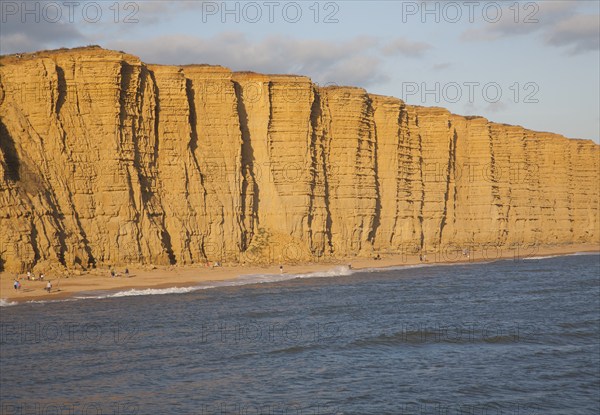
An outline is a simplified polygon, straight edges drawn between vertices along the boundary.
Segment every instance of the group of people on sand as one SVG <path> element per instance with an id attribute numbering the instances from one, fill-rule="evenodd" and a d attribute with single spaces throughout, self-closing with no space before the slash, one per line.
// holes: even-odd
<path id="1" fill-rule="evenodd" d="M 111 278 L 118 277 L 122 276 L 121 275 L 121 274 L 117 272 L 112 268 L 111 267 L 110 272 Z M 129 269 L 127 268 L 126 267 L 123 273 L 123 274 L 125 277 L 129 277 Z"/>
<path id="2" fill-rule="evenodd" d="M 42 271 L 36 279 L 36 276 L 30 271 L 28 271 L 27 274 L 27 280 L 30 281 L 34 281 L 38 280 L 40 281 L 44 281 L 45 276 L 43 272 Z"/>
<path id="3" fill-rule="evenodd" d="M 28 281 L 34 281 L 38 280 L 40 281 L 44 281 L 44 275 L 42 272 L 40 275 L 36 280 L 35 276 L 29 271 L 27 273 L 27 277 L 26 277 Z M 13 282 L 13 287 L 15 291 L 19 291 L 22 289 L 22 285 L 20 281 L 19 282 L 20 279 L 18 275 L 16 275 Z M 46 284 L 45 289 L 48 293 L 50 293 L 52 289 L 52 284 L 50 280 L 48 280 Z"/>

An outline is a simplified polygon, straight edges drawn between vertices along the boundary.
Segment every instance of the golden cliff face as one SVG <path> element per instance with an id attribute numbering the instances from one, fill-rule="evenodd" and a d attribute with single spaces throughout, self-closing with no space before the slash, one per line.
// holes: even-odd
<path id="1" fill-rule="evenodd" d="M 23 271 L 36 265 L 73 267 L 123 263 L 186 264 L 208 261 L 259 262 L 290 262 L 398 252 L 432 251 L 448 245 L 467 248 L 477 244 L 502 246 L 599 242 L 599 147 L 595 143 L 493 123 L 483 118 L 456 116 L 443 109 L 410 106 L 395 98 L 371 95 L 359 88 L 341 87 L 318 88 L 306 77 L 234 73 L 223 67 L 146 65 L 133 55 L 93 48 L 2 57 L 0 71 L 0 270 Z"/>

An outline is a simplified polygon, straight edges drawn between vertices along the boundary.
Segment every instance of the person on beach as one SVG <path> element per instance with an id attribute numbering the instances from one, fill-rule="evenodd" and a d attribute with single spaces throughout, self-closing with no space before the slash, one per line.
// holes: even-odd
<path id="1" fill-rule="evenodd" d="M 129 271 L 127 267 L 124 272 L 125 277 L 129 277 Z"/>
<path id="2" fill-rule="evenodd" d="M 283 265 L 281 265 L 279 266 L 280 272 L 280 274 L 283 274 Z"/>
<path id="3" fill-rule="evenodd" d="M 31 280 L 32 276 L 31 271 L 28 271 L 27 274 L 27 280 Z"/>
<path id="4" fill-rule="evenodd" d="M 114 269 L 112 269 L 110 270 L 111 278 L 114 278 L 116 274 L 115 273 Z"/>
<path id="5" fill-rule="evenodd" d="M 51 281 L 48 281 L 46 285 L 46 290 L 49 294 L 51 292 L 52 286 Z"/>
<path id="6" fill-rule="evenodd" d="M 13 284 L 14 290 L 18 290 L 19 286 L 19 281 L 16 279 L 15 279 Z"/>
<path id="7" fill-rule="evenodd" d="M 42 281 L 43 281 L 45 276 L 44 277 L 44 273 L 41 273 L 39 277 L 39 280 Z"/>

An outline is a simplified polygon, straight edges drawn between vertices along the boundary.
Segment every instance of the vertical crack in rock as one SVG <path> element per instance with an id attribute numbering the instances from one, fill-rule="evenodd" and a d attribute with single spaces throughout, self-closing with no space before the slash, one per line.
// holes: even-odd
<path id="1" fill-rule="evenodd" d="M 153 163 L 158 175 L 160 162 L 159 152 L 160 146 L 160 118 L 161 114 L 160 105 L 160 89 L 157 84 L 155 75 L 152 70 L 148 70 L 148 74 L 152 83 L 152 92 L 155 98 L 154 105 L 154 117 L 153 130 L 155 142 L 152 147 L 153 151 Z M 157 214 L 160 216 L 160 228 L 159 233 L 162 247 L 167 255 L 168 263 L 172 265 L 176 264 L 177 260 L 174 252 L 171 237 L 166 225 L 166 220 L 167 220 L 161 196 L 160 209 L 160 213 Z"/>
<path id="2" fill-rule="evenodd" d="M 331 213 L 329 207 L 329 198 L 327 162 L 326 157 L 325 130 L 323 120 L 324 103 L 317 87 L 311 83 L 309 87 L 312 102 L 310 111 L 309 152 L 310 159 L 309 176 L 309 205 L 307 226 L 310 237 L 309 247 L 312 254 L 318 257 L 332 254 L 331 235 Z"/>
<path id="3" fill-rule="evenodd" d="M 328 236 L 332 256 L 344 252 L 341 248 L 336 246 L 333 235 L 334 223 L 332 211 L 332 200 L 333 202 L 332 192 L 333 186 L 332 181 L 334 174 L 339 170 L 339 166 L 332 166 L 331 159 L 332 140 L 331 135 L 331 128 L 332 116 L 328 98 L 325 94 L 324 107 L 326 110 L 326 115 L 323 119 L 324 125 L 324 148 L 323 161 L 325 177 L 325 192 L 327 203 L 326 203 L 328 215 L 326 225 L 326 232 Z"/>
<path id="4" fill-rule="evenodd" d="M 489 139 L 490 166 L 488 179 L 490 183 L 492 202 L 492 209 L 495 228 L 496 239 L 498 244 L 504 244 L 509 236 L 509 228 L 511 204 L 510 202 L 511 194 L 511 178 L 512 172 L 510 168 L 502 167 L 510 164 L 510 156 L 504 155 L 502 149 L 502 145 L 497 139 L 497 133 L 493 124 L 488 122 L 487 131 Z"/>
<path id="5" fill-rule="evenodd" d="M 80 215 L 77 205 L 74 200 L 75 194 L 77 190 L 73 188 L 73 183 L 65 180 L 62 184 L 64 187 L 64 196 L 66 199 L 66 208 L 71 214 L 74 227 L 71 237 L 70 243 L 77 242 L 77 247 L 69 249 L 67 246 L 67 241 L 65 241 L 65 251 L 73 251 L 69 259 L 69 266 L 72 263 L 80 267 L 87 267 L 96 263 L 84 228 L 80 219 Z M 60 65 L 56 64 L 55 69 L 57 77 L 57 83 L 56 85 L 58 96 L 56 103 L 56 126 L 62 147 L 61 153 L 68 159 L 66 165 L 73 166 L 75 163 L 72 157 L 68 142 L 66 129 L 61 112 L 61 110 L 66 102 L 68 94 L 68 86 L 64 70 Z M 66 263 L 66 257 L 64 261 Z"/>
<path id="6" fill-rule="evenodd" d="M 452 221 L 453 227 L 454 229 L 456 224 L 457 218 L 457 204 L 458 196 L 457 175 L 459 174 L 457 171 L 458 168 L 457 163 L 457 150 L 458 134 L 455 128 L 453 130 L 453 138 L 452 136 L 453 144 L 452 171 L 451 177 L 453 189 L 452 208 Z"/>
<path id="7" fill-rule="evenodd" d="M 325 253 L 332 256 L 335 252 L 332 235 L 332 217 L 330 205 L 331 198 L 330 195 L 330 185 L 329 180 L 330 176 L 329 167 L 330 137 L 329 132 L 331 128 L 327 120 L 331 120 L 331 115 L 326 100 L 320 92 L 318 88 L 314 86 L 314 96 L 315 102 L 318 102 L 318 117 L 315 117 L 315 122 L 319 125 L 320 137 L 318 148 L 320 155 L 317 159 L 318 167 L 320 165 L 323 176 L 323 191 L 325 214 L 325 221 L 324 232 L 325 236 L 324 245 Z M 325 117 L 325 110 L 327 110 L 327 117 Z"/>
<path id="8" fill-rule="evenodd" d="M 3 120 L 0 118 L 0 150 L 2 153 L 4 163 L 4 180 L 9 181 L 16 182 L 20 180 L 20 160 L 15 146 L 15 142 L 9 133 Z"/>
<path id="9" fill-rule="evenodd" d="M 67 93 L 67 87 L 64 70 L 60 66 L 56 66 L 56 70 L 58 81 L 57 89 L 58 95 L 56 102 L 56 113 L 57 119 L 60 115 L 61 111 L 63 105 L 64 105 Z"/>
<path id="10" fill-rule="evenodd" d="M 456 148 L 457 134 L 455 129 L 453 129 L 453 133 L 451 137 L 448 141 L 448 161 L 445 179 L 445 188 L 443 202 L 443 208 L 440 222 L 440 226 L 438 244 L 441 247 L 443 243 L 443 232 L 447 222 L 448 206 L 452 184 L 454 184 L 456 156 Z M 448 130 L 451 130 L 451 124 L 448 120 Z"/>
<path id="11" fill-rule="evenodd" d="M 136 125 L 138 116 L 136 109 L 139 100 L 138 96 L 139 68 L 135 68 L 126 61 L 121 61 L 119 99 L 119 139 L 118 148 L 120 161 L 124 164 L 124 176 L 129 198 L 130 218 L 131 225 L 129 228 L 132 233 L 126 243 L 130 243 L 135 244 L 137 253 L 130 253 L 136 255 L 132 258 L 127 258 L 128 261 L 137 262 L 141 261 L 145 255 L 142 251 L 140 231 L 142 205 L 141 207 L 141 189 L 137 188 L 132 179 L 132 175 L 138 177 L 139 173 L 134 164 L 135 156 L 135 147 L 138 142 Z M 117 244 L 121 234 L 120 230 L 117 239 Z M 138 200 L 138 193 L 140 196 Z"/>
<path id="12" fill-rule="evenodd" d="M 420 132 L 417 134 L 418 138 L 418 150 L 419 172 L 420 185 L 419 210 L 419 231 L 420 235 L 419 240 L 419 252 L 423 251 L 425 243 L 424 222 L 425 193 L 425 182 L 423 172 L 424 161 L 423 154 L 423 141 Z M 419 128 L 418 115 L 415 115 L 415 125 Z"/>
<path id="13" fill-rule="evenodd" d="M 377 131 L 377 126 L 374 119 L 374 112 L 372 100 L 367 94 L 367 116 L 370 121 L 369 141 L 372 146 L 372 151 L 373 167 L 372 169 L 374 181 L 375 201 L 374 211 L 373 212 L 370 229 L 368 233 L 367 240 L 374 246 L 378 229 L 381 223 L 381 214 L 382 208 L 380 187 L 381 188 L 378 164 L 378 151 L 379 141 Z"/>
<path id="14" fill-rule="evenodd" d="M 186 94 L 188 102 L 189 112 L 190 136 L 190 140 L 188 144 L 188 151 L 193 162 L 193 166 L 196 170 L 199 178 L 199 185 L 201 188 L 202 206 L 207 206 L 206 197 L 205 181 L 196 153 L 198 146 L 198 134 L 197 129 L 198 121 L 196 111 L 196 104 L 194 87 L 192 80 L 185 78 L 186 88 Z M 203 235 L 197 235 L 201 239 L 198 241 L 200 254 L 205 260 L 206 258 L 205 245 Z M 195 217 L 199 216 L 197 211 L 196 213 L 193 203 L 189 203 L 189 208 Z M 190 252 L 190 258 L 194 258 L 194 253 Z M 189 249 L 193 249 L 189 245 L 188 245 Z"/>
<path id="15" fill-rule="evenodd" d="M 494 207 L 496 207 L 501 205 L 500 189 L 498 184 L 499 180 L 499 174 L 496 159 L 495 152 L 491 130 L 488 125 L 488 139 L 489 143 L 490 163 L 490 170 L 489 179 L 491 183 L 491 187 Z"/>
<path id="16" fill-rule="evenodd" d="M 38 245 L 38 235 L 37 226 L 36 228 L 34 217 L 32 216 L 30 220 L 30 227 L 31 231 L 30 236 L 31 246 L 33 250 L 34 254 L 33 263 L 34 264 L 42 258 L 41 256 L 40 249 Z"/>
<path id="17" fill-rule="evenodd" d="M 400 220 L 401 210 L 401 205 L 404 195 L 412 196 L 412 185 L 407 181 L 408 169 L 412 163 L 412 156 L 409 151 L 406 151 L 409 147 L 406 142 L 408 137 L 403 134 L 402 127 L 405 120 L 404 113 L 405 106 L 401 102 L 398 108 L 396 119 L 395 134 L 396 144 L 394 150 L 396 157 L 396 164 L 392 166 L 395 181 L 394 192 L 394 198 L 395 202 L 393 220 L 389 237 L 385 242 L 389 246 L 395 251 L 400 247 L 395 241 Z M 406 207 L 409 208 L 412 204 L 409 202 Z M 408 215 L 410 212 L 406 212 Z"/>
<path id="18" fill-rule="evenodd" d="M 392 169 L 395 169 L 393 189 L 395 188 L 396 207 L 394 215 L 393 236 L 391 236 L 390 242 L 395 250 L 399 249 L 403 252 L 417 252 L 420 248 L 421 225 L 422 209 L 421 205 L 422 199 L 422 184 L 421 170 L 422 166 L 419 131 L 415 123 L 415 109 L 402 103 L 398 106 L 398 112 L 392 121 L 396 126 L 397 144 L 393 150 L 397 155 L 396 166 L 392 165 Z M 385 191 L 386 186 L 381 189 Z M 387 151 L 392 152 L 392 148 Z"/>
<path id="19" fill-rule="evenodd" d="M 241 201 L 241 221 L 244 229 L 242 239 L 242 246 L 244 251 L 248 248 L 251 243 L 256 228 L 260 225 L 257 212 L 259 208 L 259 189 L 255 178 L 254 167 L 255 159 L 248 124 L 248 116 L 244 102 L 241 84 L 233 82 L 236 100 L 236 107 L 239 120 L 240 130 L 242 140 L 241 155 L 241 168 L 242 178 Z"/>
<path id="20" fill-rule="evenodd" d="M 567 205 L 568 212 L 567 212 L 569 223 L 569 231 L 572 243 L 575 241 L 575 219 L 574 210 L 575 206 L 574 204 L 575 194 L 574 196 L 575 183 L 574 174 L 576 166 L 573 165 L 573 145 L 569 146 L 567 172 L 568 176 Z"/>
<path id="21" fill-rule="evenodd" d="M 310 189 L 307 222 L 309 241 L 309 245 L 312 254 L 320 257 L 324 252 L 323 240 L 317 241 L 316 233 L 318 225 L 313 223 L 317 214 L 316 199 L 322 195 L 317 194 L 317 187 L 323 184 L 319 176 L 319 151 L 320 141 L 318 137 L 319 124 L 321 117 L 320 98 L 317 93 L 315 88 L 311 84 L 312 96 L 312 102 L 310 114 L 310 142 L 309 146 L 310 162 L 309 173 L 310 177 L 309 182 Z"/>

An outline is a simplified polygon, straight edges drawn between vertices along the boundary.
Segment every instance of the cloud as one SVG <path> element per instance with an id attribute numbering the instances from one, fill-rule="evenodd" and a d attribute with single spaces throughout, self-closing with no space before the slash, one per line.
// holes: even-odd
<path id="1" fill-rule="evenodd" d="M 570 54 L 577 54 L 589 51 L 600 50 L 600 15 L 576 15 L 560 22 L 549 30 L 546 35 L 546 42 L 551 45 L 565 47 L 567 47 Z"/>
<path id="2" fill-rule="evenodd" d="M 134 29 L 141 27 L 136 22 L 146 25 L 174 19 L 178 15 L 201 9 L 203 1 L 185 1 L 175 4 L 169 1 L 119 2 L 102 2 L 85 0 L 70 2 L 43 0 L 25 2 L 0 0 L 0 53 L 4 54 L 79 46 L 98 43 L 115 35 L 126 36 Z M 129 19 L 130 23 L 125 23 Z"/>
<path id="3" fill-rule="evenodd" d="M 23 23 L 18 19 L 7 19 L 5 23 L 0 24 L 0 53 L 4 54 L 20 52 L 30 52 L 47 48 L 55 48 L 63 46 L 73 46 L 88 43 L 89 39 L 77 29 L 75 25 L 64 22 L 60 22 L 53 23 L 42 20 L 37 23 L 32 19 Z"/>
<path id="4" fill-rule="evenodd" d="M 269 36 L 257 41 L 251 41 L 243 34 L 235 32 L 225 32 L 209 38 L 181 35 L 162 36 L 142 41 L 118 41 L 108 42 L 105 46 L 115 49 L 124 50 L 140 56 L 144 62 L 167 64 L 207 63 L 223 65 L 237 71 L 253 71 L 265 73 L 275 73 L 298 74 L 310 76 L 314 81 L 322 84 L 329 83 L 365 86 L 387 81 L 389 77 L 383 72 L 380 58 L 377 54 L 379 41 L 372 37 L 362 36 L 346 41 L 331 41 L 304 39 L 297 39 L 285 36 Z"/>
<path id="5" fill-rule="evenodd" d="M 452 63 L 446 62 L 443 63 L 435 64 L 431 68 L 435 71 L 442 71 L 442 70 L 450 68 L 452 65 Z"/>
<path id="6" fill-rule="evenodd" d="M 498 102 L 489 103 L 485 108 L 485 113 L 497 113 L 506 111 L 509 107 L 505 102 L 501 101 L 496 101 Z"/>
<path id="7" fill-rule="evenodd" d="M 382 49 L 382 53 L 387 56 L 400 55 L 408 57 L 420 57 L 428 50 L 432 48 L 430 44 L 423 42 L 415 42 L 402 38 L 397 38 L 390 42 Z"/>
<path id="8" fill-rule="evenodd" d="M 520 3 L 518 8 L 512 2 L 509 8 L 505 6 L 501 8 L 500 19 L 496 22 L 493 16 L 489 16 L 490 21 L 484 22 L 478 27 L 469 29 L 463 32 L 461 36 L 461 40 L 468 41 L 486 41 L 502 39 L 502 38 L 529 34 L 543 30 L 556 24 L 562 20 L 573 15 L 576 11 L 576 7 L 571 2 L 558 1 L 554 2 L 547 2 L 537 3 L 533 2 L 525 3 Z M 484 13 L 480 17 L 484 20 Z"/>
<path id="9" fill-rule="evenodd" d="M 462 41 L 495 41 L 509 37 L 536 34 L 540 34 L 544 43 L 551 46 L 566 47 L 570 54 L 582 53 L 599 49 L 600 27 L 600 16 L 596 14 L 585 14 L 578 11 L 578 4 L 566 1 L 557 1 L 555 2 L 540 2 L 520 3 L 518 15 L 514 13 L 516 9 L 513 4 L 509 10 L 504 6 L 502 16 L 498 22 L 492 23 L 485 23 L 481 26 L 464 31 L 461 36 Z"/>
<path id="10" fill-rule="evenodd" d="M 173 19 L 178 15 L 191 13 L 192 12 L 197 13 L 201 12 L 204 3 L 210 3 L 215 6 L 220 7 L 220 2 L 210 1 L 181 1 L 177 2 L 160 0 L 155 0 L 153 1 L 144 1 L 137 3 L 139 10 L 139 15 L 138 19 L 146 24 L 162 22 Z"/>

